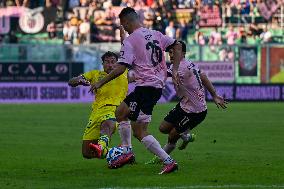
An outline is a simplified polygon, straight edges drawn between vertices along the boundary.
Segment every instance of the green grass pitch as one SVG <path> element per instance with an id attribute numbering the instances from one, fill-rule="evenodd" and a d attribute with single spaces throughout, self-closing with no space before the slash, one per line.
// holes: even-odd
<path id="1" fill-rule="evenodd" d="M 107 169 L 106 160 L 84 160 L 81 155 L 81 136 L 88 119 L 91 105 L 83 104 L 15 105 L 0 105 L 0 189 L 83 189 L 106 188 L 232 188 L 284 188 L 284 103 L 230 103 L 225 111 L 218 109 L 211 102 L 208 107 L 208 115 L 205 121 L 192 131 L 197 134 L 197 140 L 189 145 L 187 149 L 183 151 L 175 150 L 172 155 L 179 164 L 179 170 L 173 174 L 165 175 L 158 175 L 161 165 L 145 165 L 143 164 L 153 156 L 133 137 L 133 143 L 137 161 L 136 165 L 128 165 L 120 169 L 114 170 Z M 167 112 L 172 108 L 175 104 L 163 104 L 156 106 L 154 112 L 152 122 L 149 128 L 150 132 L 164 145 L 166 141 L 166 135 L 159 133 L 158 128 L 159 124 Z M 117 132 L 111 141 L 112 145 L 119 144 L 119 137 Z"/>

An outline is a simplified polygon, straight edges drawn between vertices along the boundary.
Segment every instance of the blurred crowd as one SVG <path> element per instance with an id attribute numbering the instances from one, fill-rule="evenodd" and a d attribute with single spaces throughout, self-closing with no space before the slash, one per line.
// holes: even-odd
<path id="1" fill-rule="evenodd" d="M 0 0 L 0 7 L 15 6 L 22 6 L 33 9 L 34 8 L 41 7 L 60 6 L 61 0 Z"/>
<path id="2" fill-rule="evenodd" d="M 128 6 L 135 8 L 139 14 L 144 26 L 153 29 L 158 30 L 171 37 L 183 40 L 191 44 L 208 45 L 220 45 L 224 44 L 233 45 L 237 43 L 246 43 L 255 42 L 264 43 L 273 42 L 273 29 L 279 29 L 280 26 L 278 18 L 273 18 L 267 21 L 261 17 L 257 6 L 263 0 L 155 0 L 59 0 L 1 0 L 0 7 L 13 6 L 24 6 L 29 8 L 44 7 L 55 7 L 63 11 L 62 35 L 57 35 L 58 31 L 56 23 L 52 22 L 47 26 L 46 30 L 51 38 L 62 37 L 65 44 L 87 44 L 99 42 L 108 42 L 119 41 L 119 21 L 117 16 L 122 8 Z M 208 11 L 212 15 L 214 15 L 214 19 L 208 19 Z"/>

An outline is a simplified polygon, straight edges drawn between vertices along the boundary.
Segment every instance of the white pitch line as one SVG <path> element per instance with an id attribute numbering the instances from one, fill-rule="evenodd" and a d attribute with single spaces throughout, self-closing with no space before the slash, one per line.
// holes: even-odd
<path id="1" fill-rule="evenodd" d="M 211 188 L 217 189 L 220 188 L 235 188 L 233 189 L 242 188 L 284 188 L 284 185 L 247 185 L 235 184 L 233 185 L 190 185 L 186 186 L 172 187 L 135 187 L 131 188 L 127 187 L 120 187 L 98 188 L 101 189 L 192 189 L 196 188 L 197 189 L 201 189 L 206 188 L 204 189 Z"/>

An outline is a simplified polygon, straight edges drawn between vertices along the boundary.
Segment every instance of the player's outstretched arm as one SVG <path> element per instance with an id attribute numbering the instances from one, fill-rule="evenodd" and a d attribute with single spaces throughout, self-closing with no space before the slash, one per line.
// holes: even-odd
<path id="1" fill-rule="evenodd" d="M 121 44 L 122 44 L 127 35 L 122 25 L 119 26 L 120 34 L 120 38 Z"/>
<path id="2" fill-rule="evenodd" d="M 89 91 L 90 92 L 94 93 L 98 89 L 105 84 L 112 80 L 116 78 L 125 72 L 126 68 L 126 66 L 121 64 L 119 64 L 115 66 L 115 69 L 114 69 L 105 77 L 101 80 L 91 85 L 91 87 Z"/>
<path id="3" fill-rule="evenodd" d="M 89 86 L 90 86 L 90 82 L 87 80 L 81 75 L 80 76 L 74 77 L 69 80 L 68 85 L 72 87 L 77 87 L 78 85 Z"/>
<path id="4" fill-rule="evenodd" d="M 173 64 L 172 75 L 173 81 L 177 86 L 181 84 L 180 79 L 178 73 L 178 71 L 179 65 L 183 57 L 182 50 L 182 46 L 180 42 L 178 42 L 174 45 L 173 50 L 173 54 L 174 52 L 173 59 Z"/>
<path id="5" fill-rule="evenodd" d="M 219 107 L 220 107 L 224 109 L 226 108 L 226 106 L 227 102 L 224 99 L 224 98 L 218 95 L 217 95 L 216 91 L 214 87 L 208 78 L 205 73 L 201 73 L 200 76 L 202 83 L 207 90 L 208 90 L 211 95 L 213 99 L 213 100 L 219 109 Z"/>

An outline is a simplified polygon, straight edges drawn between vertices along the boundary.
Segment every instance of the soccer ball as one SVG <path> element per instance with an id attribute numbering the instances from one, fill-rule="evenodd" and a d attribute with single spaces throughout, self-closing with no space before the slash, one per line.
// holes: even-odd
<path id="1" fill-rule="evenodd" d="M 124 154 L 124 149 L 122 147 L 118 147 L 117 146 L 110 148 L 106 156 L 106 158 L 108 165 L 111 165 L 112 161 L 117 160 L 119 157 L 120 156 Z"/>

